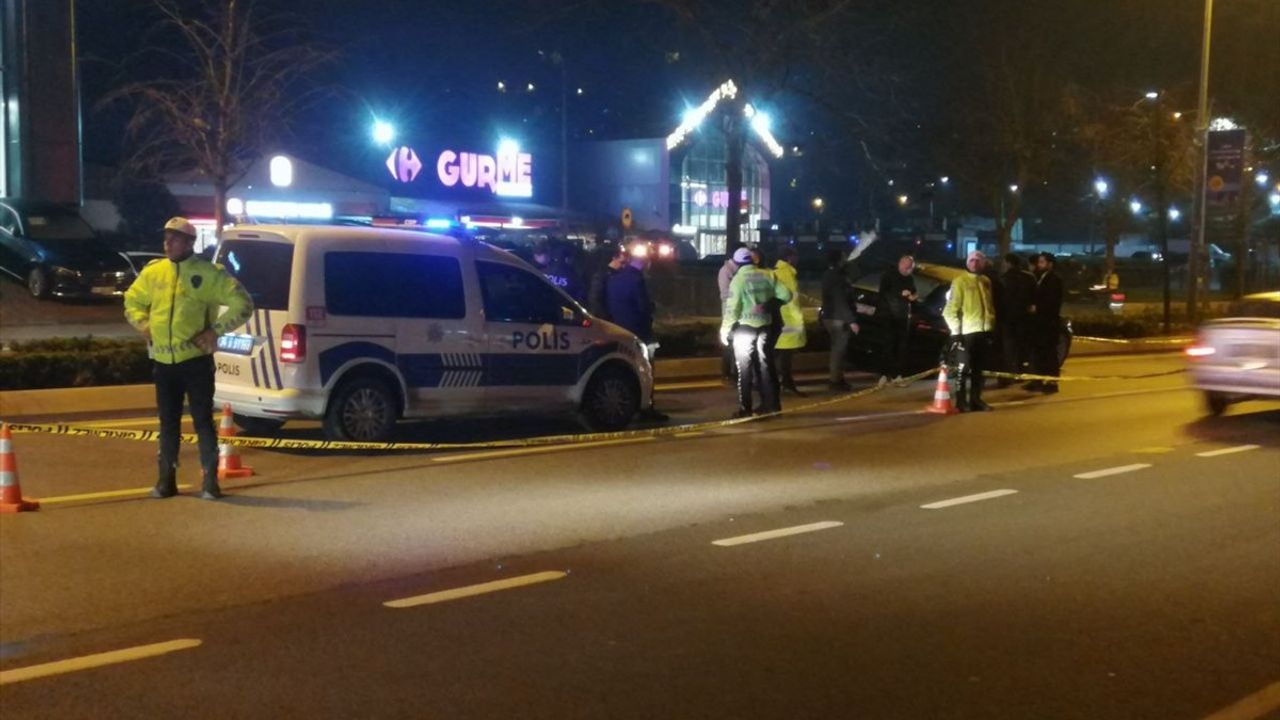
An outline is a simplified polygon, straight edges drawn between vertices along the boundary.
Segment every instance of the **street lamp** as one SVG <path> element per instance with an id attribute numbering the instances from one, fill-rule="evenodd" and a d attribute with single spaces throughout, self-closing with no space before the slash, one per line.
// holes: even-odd
<path id="1" fill-rule="evenodd" d="M 1136 199 L 1132 199 L 1129 204 L 1131 212 L 1135 215 L 1141 215 L 1143 211 L 1143 206 L 1141 202 Z"/>
<path id="2" fill-rule="evenodd" d="M 1175 207 L 1170 207 L 1168 213 L 1169 220 L 1172 222 L 1178 222 L 1181 217 L 1181 212 Z"/>
<path id="3" fill-rule="evenodd" d="M 905 207 L 909 201 L 909 197 L 904 194 L 897 196 L 897 201 L 899 205 Z"/>
<path id="4" fill-rule="evenodd" d="M 375 120 L 372 130 L 372 136 L 375 143 L 382 146 L 389 145 L 394 139 L 396 134 L 394 126 L 387 122 L 382 120 Z"/>
<path id="5" fill-rule="evenodd" d="M 1269 183 L 1270 179 L 1269 175 L 1264 171 L 1259 171 L 1255 176 L 1255 183 L 1260 186 L 1265 186 Z"/>
<path id="6" fill-rule="evenodd" d="M 820 212 L 824 209 L 825 203 L 824 199 L 821 197 L 814 197 L 812 200 L 812 205 L 814 209 Z"/>
<path id="7" fill-rule="evenodd" d="M 950 179 L 949 176 L 942 176 L 940 179 L 940 183 L 944 185 L 948 184 Z"/>
<path id="8" fill-rule="evenodd" d="M 1105 179 L 1099 178 L 1094 181 L 1094 188 L 1097 195 L 1100 199 L 1104 199 L 1107 197 L 1109 190 L 1109 184 Z"/>
<path id="9" fill-rule="evenodd" d="M 1011 184 L 1009 187 L 1010 192 L 1015 194 L 1019 192 L 1020 186 L 1017 184 Z"/>

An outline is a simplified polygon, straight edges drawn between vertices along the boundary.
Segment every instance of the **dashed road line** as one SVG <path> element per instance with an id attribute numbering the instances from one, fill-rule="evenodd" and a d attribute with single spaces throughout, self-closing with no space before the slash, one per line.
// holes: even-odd
<path id="1" fill-rule="evenodd" d="M 1018 493 L 1016 489 L 1001 489 L 949 499 L 923 505 L 919 508 L 931 510 L 947 508 L 953 506 L 988 500 Z"/>
<path id="2" fill-rule="evenodd" d="M 1074 475 L 1073 477 L 1077 479 L 1094 479 L 1132 472 L 1152 467 L 1152 464 L 1142 463 L 1138 463 L 1128 465 L 1113 467 Z"/>
<path id="3" fill-rule="evenodd" d="M 1205 720 L 1258 720 L 1266 716 L 1273 711 L 1280 710 L 1280 681 L 1269 685 L 1258 692 L 1244 698 L 1239 701 L 1208 716 Z"/>
<path id="4" fill-rule="evenodd" d="M 1197 453 L 1196 457 L 1209 458 L 1255 450 L 1262 446 L 1253 444 L 1244 445 Z"/>
<path id="5" fill-rule="evenodd" d="M 844 526 L 844 523 L 836 521 L 824 521 L 809 524 L 778 529 L 712 541 L 712 545 L 726 547 L 769 540 Z"/>
<path id="6" fill-rule="evenodd" d="M 0 671 L 0 685 L 4 685 L 14 683 L 154 657 L 200 646 L 203 642 L 198 639 L 178 639 L 169 641 L 101 653 L 9 670 Z"/>
<path id="7" fill-rule="evenodd" d="M 562 579 L 568 575 L 564 571 L 545 571 L 511 578 L 446 590 L 384 602 L 384 607 L 400 609 L 429 604 L 435 604 L 515 588 Z"/>

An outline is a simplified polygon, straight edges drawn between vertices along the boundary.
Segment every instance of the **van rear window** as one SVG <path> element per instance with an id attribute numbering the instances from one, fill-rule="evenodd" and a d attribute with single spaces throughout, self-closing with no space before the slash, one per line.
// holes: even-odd
<path id="1" fill-rule="evenodd" d="M 293 244 L 273 242 L 228 239 L 222 241 L 219 246 L 217 260 L 228 272 L 239 280 L 249 293 L 258 309 L 277 310 L 287 310 L 291 284 L 293 255 L 294 249 Z"/>
<path id="2" fill-rule="evenodd" d="M 325 296 L 328 313 L 332 315 L 448 319 L 465 318 L 466 306 L 460 264 L 457 259 L 450 257 L 395 253 L 355 252 L 329 252 L 324 256 Z"/>

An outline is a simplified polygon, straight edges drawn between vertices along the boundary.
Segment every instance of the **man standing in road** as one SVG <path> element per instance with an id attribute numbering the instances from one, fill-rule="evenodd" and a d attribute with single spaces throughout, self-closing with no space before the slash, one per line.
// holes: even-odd
<path id="1" fill-rule="evenodd" d="M 968 255 L 966 262 L 968 272 L 953 280 L 943 315 L 953 337 L 960 341 L 959 384 L 957 395 L 957 406 L 962 412 L 991 410 L 990 406 L 981 399 L 987 351 L 995 321 L 995 310 L 990 280 L 983 273 L 986 267 L 986 256 L 977 250 Z"/>
<path id="2" fill-rule="evenodd" d="M 1003 359 L 1003 369 L 1010 373 L 1021 373 L 1031 357 L 1030 309 L 1036 284 L 1036 277 L 1025 268 L 1024 260 L 1015 253 L 1008 253 L 1004 258 L 1004 268 L 1000 280 L 1001 290 L 997 310 L 997 325 L 999 329 Z M 999 382 L 999 387 L 1007 387 L 1012 381 L 1003 378 Z"/>
<path id="3" fill-rule="evenodd" d="M 730 255 L 720 269 L 717 278 L 723 318 L 726 306 L 730 296 L 730 284 L 739 267 L 734 261 L 734 257 Z M 721 361 L 721 377 L 727 383 L 734 383 L 736 375 L 732 345 L 724 344 Z"/>
<path id="4" fill-rule="evenodd" d="M 222 268 L 193 253 L 196 231 L 186 218 L 175 217 L 166 222 L 163 242 L 166 259 L 155 259 L 144 268 L 125 294 L 124 307 L 126 320 L 146 338 L 151 359 L 160 424 L 159 445 L 159 476 L 151 497 L 166 498 L 177 494 L 176 472 L 179 450 L 181 417 L 185 394 L 199 442 L 200 463 L 203 475 L 202 496 L 205 500 L 222 498 L 217 476 L 218 447 L 213 421 L 214 363 L 212 357 L 218 337 L 244 324 L 253 311 L 253 301 L 239 282 Z M 218 310 L 223 304 L 228 308 L 219 315 Z"/>
<path id="5" fill-rule="evenodd" d="M 1060 372 L 1058 353 L 1058 342 L 1061 325 L 1061 311 L 1064 289 L 1063 282 L 1055 270 L 1056 259 L 1052 253 L 1044 252 L 1037 257 L 1037 280 L 1033 295 L 1032 320 L 1034 338 L 1033 361 L 1035 374 L 1057 378 Z M 1058 392 L 1058 382 L 1033 381 L 1027 385 L 1027 389 L 1041 391 L 1048 395 Z"/>
<path id="6" fill-rule="evenodd" d="M 888 333 L 878 386 L 883 387 L 891 381 L 900 386 L 904 385 L 903 373 L 909 344 L 911 321 L 911 304 L 918 299 L 913 273 L 915 267 L 913 255 L 902 254 L 895 268 L 887 269 L 882 275 L 879 287 L 879 310 L 887 324 Z"/>
<path id="7" fill-rule="evenodd" d="M 821 313 L 823 324 L 830 336 L 829 383 L 832 391 L 843 392 L 851 389 L 844 377 L 844 368 L 850 335 L 858 333 L 859 329 L 852 303 L 851 288 L 844 265 L 844 254 L 840 248 L 831 248 L 827 254 L 828 267 L 822 279 L 822 298 Z"/>
<path id="8" fill-rule="evenodd" d="M 722 344 L 732 344 L 738 375 L 738 410 L 734 417 L 746 417 L 752 415 L 753 393 L 753 380 L 758 379 L 761 398 L 760 413 L 765 414 L 780 411 L 781 407 L 777 392 L 776 370 L 770 361 L 769 336 L 771 317 L 768 305 L 773 300 L 786 304 L 791 298 L 791 292 L 784 286 L 776 282 L 773 274 L 757 267 L 752 252 L 746 248 L 739 248 L 732 257 L 739 268 L 730 284 L 730 297 L 726 304 L 720 334 Z"/>
<path id="9" fill-rule="evenodd" d="M 629 262 L 609 276 L 605 289 L 605 296 L 611 321 L 636 335 L 644 346 L 647 358 L 652 364 L 658 346 L 653 335 L 654 305 L 650 298 L 644 276 L 649 262 L 647 253 L 634 253 Z M 670 418 L 651 405 L 641 410 L 639 416 L 642 420 L 665 421 Z"/>
<path id="10" fill-rule="evenodd" d="M 595 271 L 592 275 L 588 295 L 588 309 L 594 315 L 605 320 L 611 320 L 607 299 L 607 286 L 610 278 L 624 267 L 628 261 L 628 256 L 624 245 L 618 244 L 605 244 L 598 246 L 596 252 Z M 600 261 L 601 256 L 608 259 L 604 262 Z"/>

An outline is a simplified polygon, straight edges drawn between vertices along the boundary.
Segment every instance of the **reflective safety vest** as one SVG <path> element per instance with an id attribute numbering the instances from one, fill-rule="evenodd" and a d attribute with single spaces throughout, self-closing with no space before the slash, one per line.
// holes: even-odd
<path id="1" fill-rule="evenodd" d="M 244 324 L 253 312 L 253 301 L 240 283 L 220 266 L 194 255 L 180 262 L 163 259 L 152 260 L 125 293 L 124 306 L 126 320 L 139 331 L 149 330 L 151 339 L 149 354 L 156 362 L 174 364 L 209 354 L 194 343 L 194 337 L 211 328 L 217 336 L 229 332 Z M 219 307 L 226 304 L 227 310 L 218 315 Z"/>

